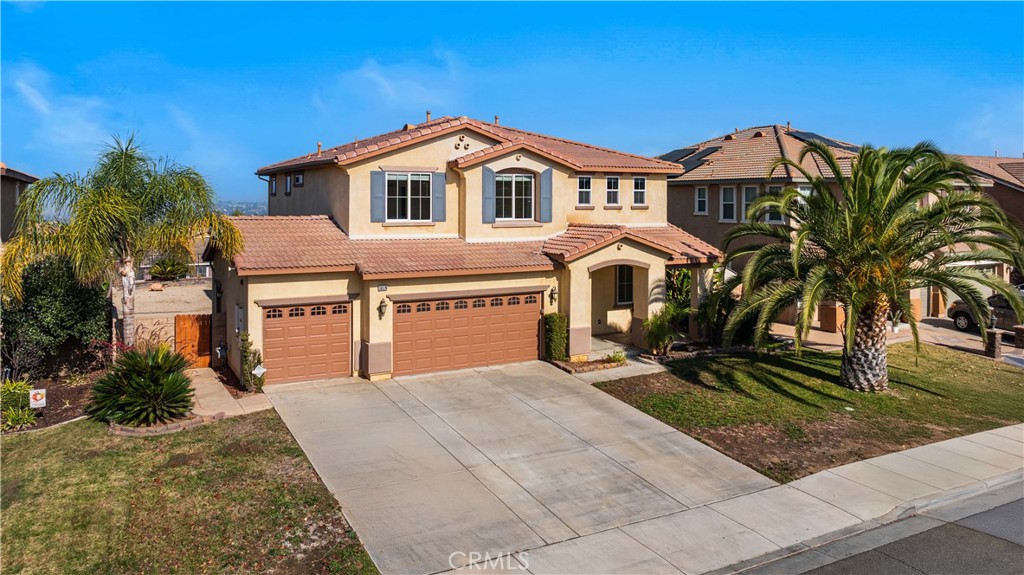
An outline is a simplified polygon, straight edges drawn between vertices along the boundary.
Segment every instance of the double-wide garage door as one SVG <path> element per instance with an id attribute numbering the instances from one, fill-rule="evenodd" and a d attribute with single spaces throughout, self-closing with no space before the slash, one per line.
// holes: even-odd
<path id="1" fill-rule="evenodd" d="M 476 367 L 538 359 L 541 309 L 538 294 L 514 294 L 401 302 L 395 305 L 393 338 L 394 352 L 393 374 L 402 375 Z"/>
<path id="2" fill-rule="evenodd" d="M 264 310 L 263 331 L 264 335 L 263 352 L 264 366 L 267 371 L 265 380 L 267 384 L 282 383 L 325 378 L 351 376 L 351 305 L 346 303 L 315 305 L 300 305 L 284 307 L 271 307 Z"/>

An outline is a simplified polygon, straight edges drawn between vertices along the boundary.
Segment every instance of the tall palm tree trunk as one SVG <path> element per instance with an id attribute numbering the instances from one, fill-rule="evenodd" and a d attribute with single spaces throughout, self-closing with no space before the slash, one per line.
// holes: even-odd
<path id="1" fill-rule="evenodd" d="M 134 345 L 136 336 L 134 310 L 135 308 L 135 275 L 133 259 L 131 256 L 124 256 L 120 262 L 120 273 L 122 285 L 122 315 L 123 321 L 122 326 L 124 343 L 129 346 Z"/>
<path id="2" fill-rule="evenodd" d="M 873 302 L 863 307 L 857 317 L 853 344 L 851 350 L 844 349 L 841 362 L 840 381 L 842 385 L 858 391 L 882 391 L 888 389 L 886 330 L 889 307 L 887 297 L 881 296 Z"/>

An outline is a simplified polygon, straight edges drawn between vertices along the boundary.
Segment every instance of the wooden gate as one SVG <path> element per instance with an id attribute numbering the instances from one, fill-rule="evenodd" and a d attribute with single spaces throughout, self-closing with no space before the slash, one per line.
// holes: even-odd
<path id="1" fill-rule="evenodd" d="M 210 367 L 211 354 L 211 314 L 192 314 L 190 315 L 175 315 L 175 346 L 176 350 L 190 360 L 194 368 Z"/>

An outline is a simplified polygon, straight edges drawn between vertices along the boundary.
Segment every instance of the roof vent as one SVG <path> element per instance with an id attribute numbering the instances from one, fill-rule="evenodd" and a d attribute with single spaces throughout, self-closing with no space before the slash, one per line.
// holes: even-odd
<path id="1" fill-rule="evenodd" d="M 764 135 L 766 134 L 762 131 L 758 131 L 754 133 L 752 137 L 754 138 L 758 138 L 766 136 Z"/>
<path id="2" fill-rule="evenodd" d="M 430 122 L 431 120 L 431 112 L 432 111 L 428 110 L 426 112 L 426 122 Z"/>
<path id="3" fill-rule="evenodd" d="M 322 155 L 322 142 L 318 141 L 317 144 L 317 155 L 318 157 Z"/>
<path id="4" fill-rule="evenodd" d="M 724 140 L 728 141 L 735 140 L 735 135 L 733 134 L 729 134 L 724 137 Z"/>
<path id="5" fill-rule="evenodd" d="M 791 122 L 787 120 L 786 129 L 788 131 L 792 130 L 791 129 Z"/>
<path id="6" fill-rule="evenodd" d="M 407 123 L 403 126 L 402 131 L 408 131 L 414 128 L 415 127 L 413 124 Z"/>
<path id="7" fill-rule="evenodd" d="M 494 124 L 496 125 L 500 125 L 500 117 L 499 115 L 495 115 L 494 118 Z"/>

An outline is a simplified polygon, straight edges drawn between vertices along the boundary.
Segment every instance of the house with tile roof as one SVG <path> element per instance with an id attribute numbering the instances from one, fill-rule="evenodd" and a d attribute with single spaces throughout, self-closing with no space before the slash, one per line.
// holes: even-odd
<path id="1" fill-rule="evenodd" d="M 246 332 L 263 357 L 268 384 L 357 374 L 370 379 L 538 359 L 541 351 L 541 315 L 556 311 L 569 317 L 568 354 L 577 359 L 589 356 L 592 335 L 622 333 L 642 345 L 641 323 L 663 305 L 666 269 L 673 266 L 691 267 L 699 281 L 722 254 L 715 247 L 667 221 L 667 179 L 681 171 L 678 164 L 617 151 L 464 117 L 428 118 L 425 122 L 327 149 L 318 144 L 316 151 L 258 169 L 256 174 L 267 181 L 269 216 L 233 218 L 244 238 L 245 249 L 229 261 L 214 251 L 215 312 L 224 314 L 227 327 L 221 347 L 234 372 L 240 373 L 239 333 Z M 693 281 L 693 300 L 707 282 Z"/>
<path id="2" fill-rule="evenodd" d="M 16 210 L 22 191 L 29 185 L 38 180 L 35 176 L 10 168 L 4 163 L 0 161 L 0 242 L 6 242 L 14 233 Z"/>

